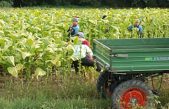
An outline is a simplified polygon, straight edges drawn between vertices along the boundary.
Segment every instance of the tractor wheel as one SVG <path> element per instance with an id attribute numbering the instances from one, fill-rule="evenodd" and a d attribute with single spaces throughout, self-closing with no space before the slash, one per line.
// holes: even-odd
<path id="1" fill-rule="evenodd" d="M 104 98 L 111 97 L 111 94 L 110 89 L 108 85 L 108 81 L 110 74 L 109 72 L 103 72 L 105 73 L 100 73 L 99 78 L 98 78 L 96 86 L 97 86 L 97 90 L 101 98 Z"/>
<path id="2" fill-rule="evenodd" d="M 153 102 L 152 98 L 153 100 L 153 94 L 150 88 L 143 82 L 139 80 L 131 80 L 123 82 L 117 86 L 113 92 L 112 98 L 113 106 L 112 104 L 113 109 L 131 109 L 136 108 L 143 107 L 147 109 L 152 109 L 153 105 L 152 100 Z"/>

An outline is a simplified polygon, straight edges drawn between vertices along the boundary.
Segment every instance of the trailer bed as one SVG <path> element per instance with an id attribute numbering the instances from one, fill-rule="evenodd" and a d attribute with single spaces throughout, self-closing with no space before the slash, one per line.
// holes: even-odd
<path id="1" fill-rule="evenodd" d="M 106 39 L 94 40 L 93 47 L 94 56 L 95 56 L 97 60 L 102 66 L 107 68 L 113 71 L 114 72 L 120 73 L 135 72 L 150 72 L 157 71 L 155 72 L 168 71 L 169 69 L 169 38 L 154 38 L 152 39 Z"/>

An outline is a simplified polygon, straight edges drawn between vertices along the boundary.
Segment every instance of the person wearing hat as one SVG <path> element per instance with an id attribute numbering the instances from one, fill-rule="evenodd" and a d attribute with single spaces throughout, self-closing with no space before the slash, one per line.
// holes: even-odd
<path id="1" fill-rule="evenodd" d="M 71 37 L 75 35 L 79 32 L 80 26 L 79 28 L 78 22 L 79 18 L 78 17 L 74 17 L 72 20 L 73 23 L 72 24 L 69 28 L 67 32 L 69 32 L 68 37 Z"/>
<path id="2" fill-rule="evenodd" d="M 72 62 L 74 69 L 75 67 L 75 69 L 76 74 L 79 70 L 79 62 L 81 62 L 81 65 L 86 66 L 94 66 L 93 56 L 93 52 L 92 51 L 87 45 L 79 44 L 75 44 L 73 47 L 73 51 L 74 51 L 72 56 L 71 57 L 71 58 L 73 62 L 73 64 Z"/>
<path id="3" fill-rule="evenodd" d="M 93 57 L 93 53 L 90 47 L 85 44 L 82 44 L 81 42 L 81 38 L 78 38 L 78 41 L 81 43 L 75 43 L 73 46 L 73 53 L 71 57 L 71 58 L 73 62 L 74 63 L 72 63 L 76 73 L 79 72 L 79 62 L 80 62 L 82 66 L 89 66 L 94 67 L 95 65 L 95 61 Z M 99 71 L 100 71 L 101 68 L 99 66 L 97 62 L 96 65 L 96 70 Z"/>
<path id="4" fill-rule="evenodd" d="M 83 32 L 79 32 L 75 35 L 77 35 L 79 39 L 82 43 L 83 44 L 88 46 L 89 48 L 90 46 L 90 42 L 89 41 L 85 39 L 84 34 Z"/>
<path id="5" fill-rule="evenodd" d="M 131 25 L 127 28 L 131 33 L 133 30 L 133 28 L 137 28 L 138 30 L 139 39 L 140 38 L 142 38 L 143 34 L 143 27 L 139 24 L 141 24 L 141 21 L 138 19 L 136 19 L 133 25 Z"/>

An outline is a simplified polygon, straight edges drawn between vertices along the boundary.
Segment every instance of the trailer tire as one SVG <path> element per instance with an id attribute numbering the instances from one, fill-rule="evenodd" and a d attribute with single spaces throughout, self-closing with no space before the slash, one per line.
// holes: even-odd
<path id="1" fill-rule="evenodd" d="M 143 107 L 147 109 L 152 109 L 150 108 L 154 107 L 153 98 L 154 97 L 152 92 L 150 88 L 143 82 L 139 80 L 129 80 L 124 82 L 123 82 L 117 86 L 113 92 L 112 99 L 112 109 L 129 109 L 133 107 Z"/>
<path id="2" fill-rule="evenodd" d="M 100 97 L 103 98 L 107 98 L 106 90 L 105 90 L 107 82 L 109 77 L 109 73 L 107 72 L 103 72 L 105 73 L 100 73 L 99 78 L 98 76 L 96 87 L 97 87 L 97 91 Z"/>

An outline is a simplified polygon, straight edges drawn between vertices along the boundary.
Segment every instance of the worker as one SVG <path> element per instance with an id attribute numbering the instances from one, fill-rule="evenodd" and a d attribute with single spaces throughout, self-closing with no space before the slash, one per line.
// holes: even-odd
<path id="1" fill-rule="evenodd" d="M 69 32 L 68 37 L 71 38 L 69 37 L 74 37 L 79 31 L 80 28 L 78 24 L 79 17 L 74 17 L 72 20 L 72 24 L 69 28 L 67 32 Z"/>
<path id="2" fill-rule="evenodd" d="M 137 28 L 138 32 L 139 39 L 140 38 L 144 37 L 143 36 L 143 27 L 141 25 L 141 21 L 138 19 L 136 19 L 133 25 L 131 25 L 127 28 L 131 33 L 133 30 L 133 28 Z M 132 38 L 132 33 L 131 36 Z"/>
<path id="3" fill-rule="evenodd" d="M 74 44 L 73 47 L 73 51 L 74 51 L 72 56 L 71 57 L 72 61 L 73 59 L 73 66 L 75 69 L 76 74 L 78 71 L 79 73 L 79 62 L 81 62 L 81 65 L 84 66 L 89 66 L 94 67 L 95 65 L 95 61 L 93 57 L 93 53 L 90 47 L 84 44 L 83 45 L 80 39 L 81 38 L 78 38 L 79 43 Z M 102 70 L 101 69 L 97 63 L 96 64 L 96 70 L 98 71 Z"/>

